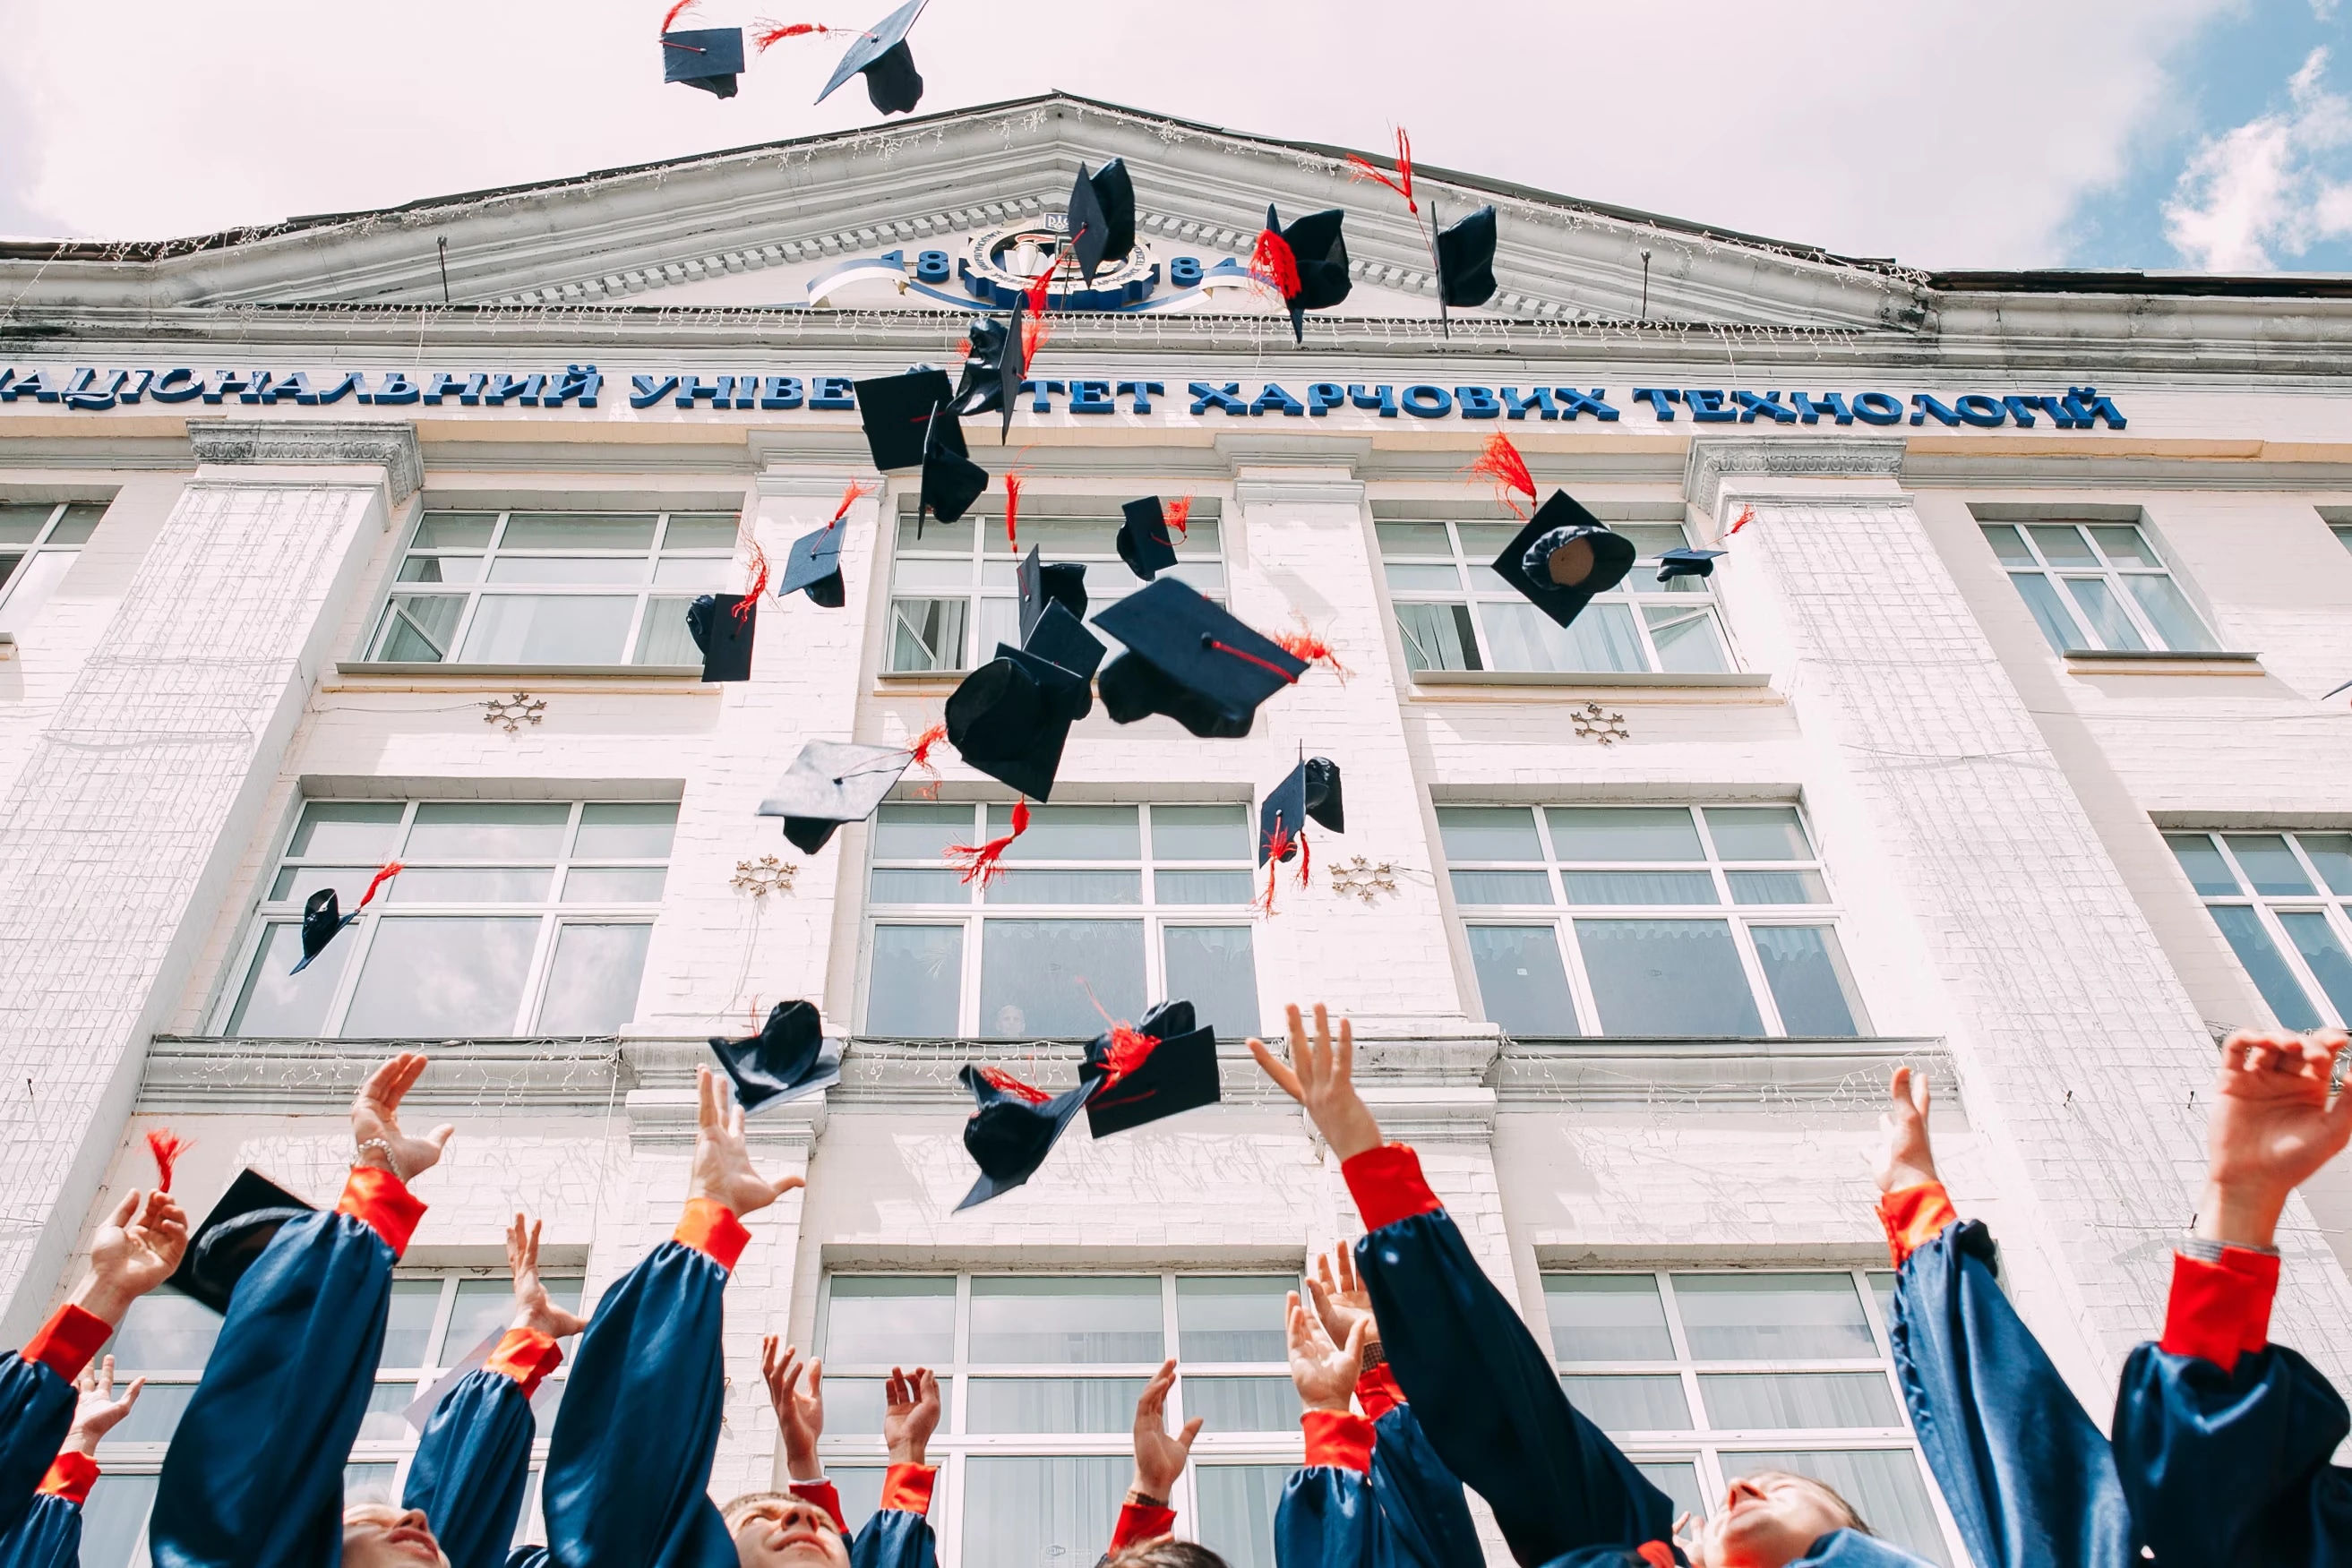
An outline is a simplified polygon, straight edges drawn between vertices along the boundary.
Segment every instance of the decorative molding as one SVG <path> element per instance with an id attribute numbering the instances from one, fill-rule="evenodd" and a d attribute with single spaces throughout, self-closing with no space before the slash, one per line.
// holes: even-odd
<path id="1" fill-rule="evenodd" d="M 396 506 L 420 487 L 424 480 L 421 453 L 414 426 L 402 421 L 293 421 L 223 419 L 188 421 L 188 434 L 197 463 L 209 465 L 380 465 L 385 469 L 390 501 Z"/>
<path id="2" fill-rule="evenodd" d="M 1897 1064 L 1927 1068 L 1940 1083 L 1955 1082 L 1955 1070 L 1944 1040 L 1935 1038 L 1869 1038 L 1862 1039 L 1612 1039 L 1505 1040 L 1491 1081 L 1505 1109 L 1559 1103 L 1608 1105 L 1827 1105 L 1874 1114 L 1883 1107 L 1889 1074 Z"/>
<path id="3" fill-rule="evenodd" d="M 1361 507 L 1365 488 L 1360 481 L 1332 479 L 1319 476 L 1303 476 L 1296 480 L 1268 478 L 1262 472 L 1235 485 L 1236 502 L 1243 507 L 1269 506 Z"/>
<path id="4" fill-rule="evenodd" d="M 1726 479 L 1757 477 L 1797 479 L 1876 478 L 1901 479 L 1906 444 L 1902 437 L 1722 437 L 1703 435 L 1693 438 L 1684 474 L 1684 496 L 1694 506 L 1712 517 L 1718 511 Z"/>
<path id="5" fill-rule="evenodd" d="M 401 1050 L 423 1050 L 434 1062 L 412 1092 L 408 1103 L 445 1109 L 509 1110 L 566 1113 L 610 1105 L 636 1081 L 626 1049 L 617 1038 L 475 1040 L 337 1040 L 157 1036 L 148 1050 L 136 1110 L 148 1113 L 337 1114 L 385 1057 Z"/>

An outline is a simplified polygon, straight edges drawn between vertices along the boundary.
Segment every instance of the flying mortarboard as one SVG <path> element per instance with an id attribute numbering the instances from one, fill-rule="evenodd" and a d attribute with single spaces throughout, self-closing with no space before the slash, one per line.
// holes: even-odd
<path id="1" fill-rule="evenodd" d="M 1556 490 L 1493 562 L 1493 570 L 1560 626 L 1569 626 L 1594 596 L 1616 585 L 1627 574 L 1637 552 L 1633 542 L 1612 531 L 1561 490 Z"/>
<path id="2" fill-rule="evenodd" d="M 909 0 L 871 28 L 860 34 L 841 60 L 816 101 L 821 103 L 854 74 L 865 74 L 870 102 L 882 114 L 911 111 L 920 100 L 925 82 L 914 64 L 906 37 L 928 0 Z"/>
<path id="3" fill-rule="evenodd" d="M 286 1223 L 315 1210 L 314 1207 L 289 1193 L 249 1167 L 238 1176 L 193 1233 L 182 1260 L 167 1283 L 220 1313 L 226 1313 L 235 1287 Z"/>
<path id="4" fill-rule="evenodd" d="M 1045 609 L 1024 636 L 1023 649 L 1090 682 L 1107 654 L 1108 647 L 1061 601 L 1048 600 Z"/>
<path id="5" fill-rule="evenodd" d="M 662 32 L 665 82 L 681 83 L 710 92 L 722 99 L 737 95 L 737 77 L 746 68 L 742 29 L 739 28 L 707 28 Z"/>
<path id="6" fill-rule="evenodd" d="M 1048 800 L 1073 717 L 1091 705 L 1085 678 L 1036 656 L 999 643 L 996 657 L 964 678 L 947 701 L 944 716 L 949 739 L 967 764 L 1029 797 Z"/>
<path id="7" fill-rule="evenodd" d="M 319 956 L 341 931 L 360 919 L 360 913 L 373 898 L 383 883 L 404 869 L 397 861 L 388 862 L 373 876 L 355 909 L 349 915 L 340 913 L 338 894 L 332 886 L 311 894 L 306 902 L 301 926 L 302 956 L 289 974 L 299 974 Z"/>
<path id="8" fill-rule="evenodd" d="M 1084 618 L 1088 602 L 1084 582 L 1087 567 L 1082 563 L 1043 563 L 1039 548 L 1034 546 L 1017 567 L 1020 627 L 1024 643 L 1049 604 L 1056 601 L 1067 607 L 1073 615 Z"/>
<path id="9" fill-rule="evenodd" d="M 1103 265 L 1125 259 L 1135 244 L 1136 202 L 1132 183 L 1122 159 L 1113 159 L 1089 177 L 1083 162 L 1067 206 L 1069 242 L 1085 281 L 1090 287 Z"/>
<path id="10" fill-rule="evenodd" d="M 1303 314 L 1307 310 L 1332 308 L 1349 296 L 1349 259 L 1342 233 L 1344 212 L 1332 208 L 1304 215 L 1286 227 L 1281 225 L 1276 210 L 1271 204 L 1256 253 L 1259 256 L 1287 257 L 1292 277 L 1284 277 L 1280 260 L 1272 260 L 1272 275 L 1289 309 L 1297 340 L 1303 344 Z M 1253 271 L 1261 264 L 1254 259 Z"/>
<path id="11" fill-rule="evenodd" d="M 1087 1045 L 1081 1079 L 1107 1081 L 1087 1107 L 1091 1136 L 1097 1139 L 1218 1102 L 1222 1096 L 1213 1029 L 1196 1027 L 1193 1008 L 1188 1001 L 1170 1000 L 1154 1009 L 1132 1030 L 1113 1028 Z"/>
<path id="12" fill-rule="evenodd" d="M 1296 852 L 1300 832 L 1309 820 L 1334 832 L 1345 831 L 1339 766 L 1327 757 L 1303 759 L 1281 782 L 1268 791 L 1260 807 L 1256 862 L 1263 865 L 1271 858 L 1287 862 Z"/>
<path id="13" fill-rule="evenodd" d="M 975 1097 L 976 1108 L 962 1131 L 965 1147 L 982 1171 L 979 1178 L 957 1207 L 957 1213 L 987 1201 L 1025 1183 L 1035 1173 L 1075 1116 L 1095 1094 L 1101 1079 L 1085 1079 L 1073 1090 L 1052 1097 L 999 1070 L 966 1063 L 958 1074 Z"/>
<path id="14" fill-rule="evenodd" d="M 935 444 L 961 455 L 967 451 L 961 427 L 952 417 L 939 419 L 934 415 L 954 402 L 954 391 L 944 371 L 925 366 L 898 375 L 856 382 L 854 389 L 861 422 L 876 467 L 887 472 L 920 466 Z"/>
<path id="15" fill-rule="evenodd" d="M 693 601 L 687 612 L 688 629 L 704 658 L 700 680 L 717 683 L 750 680 L 756 622 L 756 603 L 741 594 L 704 594 Z"/>
<path id="16" fill-rule="evenodd" d="M 1160 578 L 1097 614 L 1092 622 L 1125 644 L 1127 651 L 1105 665 L 1099 680 L 1106 708 L 1115 723 L 1129 724 L 1155 713 L 1166 714 L 1203 738 L 1232 738 L 1248 735 L 1256 707 L 1303 675 L 1309 664 L 1240 622 L 1176 578 Z"/>
<path id="17" fill-rule="evenodd" d="M 805 853 L 821 850 L 840 825 L 869 818 L 912 762 L 910 748 L 812 739 L 805 743 L 776 786 L 757 809 L 756 815 L 783 818 L 783 837 Z"/>
<path id="18" fill-rule="evenodd" d="M 1458 221 L 1439 230 L 1435 239 L 1441 302 L 1448 307 L 1474 307 L 1485 304 L 1496 293 L 1497 286 L 1492 268 L 1497 240 L 1496 209 L 1491 205 L 1482 206 Z"/>
<path id="19" fill-rule="evenodd" d="M 1723 550 L 1680 548 L 1665 551 L 1661 557 L 1656 581 L 1664 582 L 1679 577 L 1709 578 L 1713 571 L 1713 560 L 1728 553 Z"/>
<path id="20" fill-rule="evenodd" d="M 1005 319 L 987 315 L 974 319 L 967 331 L 967 357 L 961 365 L 950 408 L 959 418 L 1008 408 L 1019 392 L 1017 373 L 1008 384 L 1006 364 L 1009 335 Z M 1017 357 L 1013 367 L 1018 371 Z"/>
<path id="21" fill-rule="evenodd" d="M 929 421 L 929 430 L 936 438 L 928 441 L 922 455 L 917 535 L 919 538 L 923 516 L 935 516 L 947 524 L 957 522 L 987 488 L 991 476 L 967 456 L 961 432 L 953 415 L 941 407 Z"/>
<path id="22" fill-rule="evenodd" d="M 1161 500 L 1157 495 L 1126 503 L 1123 507 L 1124 519 L 1117 535 L 1116 547 L 1120 559 L 1144 581 L 1151 581 L 1158 571 L 1171 569 L 1178 563 Z"/>
<path id="23" fill-rule="evenodd" d="M 738 1040 L 713 1037 L 709 1041 L 734 1087 L 736 1099 L 747 1113 L 817 1092 L 840 1081 L 841 1048 L 824 1041 L 818 1009 L 803 999 L 775 1003 L 757 1034 Z"/>
<path id="24" fill-rule="evenodd" d="M 845 601 L 845 586 L 838 562 L 845 533 L 837 525 L 828 525 L 801 538 L 793 545 L 782 579 L 776 590 L 779 596 L 805 591 L 811 601 L 823 608 L 841 608 Z"/>

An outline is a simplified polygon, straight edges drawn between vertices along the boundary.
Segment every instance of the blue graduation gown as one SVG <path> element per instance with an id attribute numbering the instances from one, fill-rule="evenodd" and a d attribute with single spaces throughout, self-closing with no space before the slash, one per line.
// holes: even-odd
<path id="1" fill-rule="evenodd" d="M 26 1512 L 0 1541 L 0 1568 L 77 1568 L 82 1532 L 82 1504 L 51 1492 L 34 1496 Z"/>
<path id="2" fill-rule="evenodd" d="M 0 1533 L 14 1530 L 33 1505 L 37 1490 L 68 1435 L 78 1397 L 73 1383 L 44 1363 L 10 1351 L 0 1356 Z M 51 1330 L 73 1313 L 67 1308 L 53 1318 L 34 1343 L 48 1339 Z M 89 1326 L 90 1340 L 102 1340 L 98 1322 L 84 1316 L 80 1320 Z"/>
<path id="3" fill-rule="evenodd" d="M 423 1511 L 452 1568 L 499 1568 L 508 1562 L 529 1484 L 529 1463 L 536 1427 L 523 1386 L 508 1374 L 485 1367 L 469 1372 L 445 1396 L 425 1425 L 404 1489 L 403 1507 Z"/>
<path id="4" fill-rule="evenodd" d="M 1372 1445 L 1367 1470 L 1341 1463 L 1309 1463 L 1292 1475 L 1277 1510 L 1275 1530 L 1277 1563 L 1284 1568 L 1483 1568 L 1484 1555 L 1459 1482 L 1426 1439 L 1408 1403 L 1400 1402 L 1370 1425 Z"/>

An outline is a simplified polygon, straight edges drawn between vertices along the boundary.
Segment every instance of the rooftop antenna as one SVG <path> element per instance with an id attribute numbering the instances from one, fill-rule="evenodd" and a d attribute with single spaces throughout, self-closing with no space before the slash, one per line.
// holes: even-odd
<path id="1" fill-rule="evenodd" d="M 1650 249 L 1644 248 L 1640 253 L 1643 267 L 1643 277 L 1641 308 L 1641 319 L 1646 322 L 1652 253 Z"/>
<path id="2" fill-rule="evenodd" d="M 437 238 L 440 276 L 445 305 L 451 303 L 446 261 L 447 238 L 444 235 Z"/>

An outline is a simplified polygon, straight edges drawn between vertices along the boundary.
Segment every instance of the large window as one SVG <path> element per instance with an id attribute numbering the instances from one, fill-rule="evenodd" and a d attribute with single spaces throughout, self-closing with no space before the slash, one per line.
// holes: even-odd
<path id="1" fill-rule="evenodd" d="M 509 512 L 427 510 L 420 519 L 364 656 L 374 661 L 466 664 L 688 665 L 702 662 L 685 624 L 688 607 L 698 594 L 724 588 L 740 524 L 734 513 Z"/>
<path id="2" fill-rule="evenodd" d="M 1130 1475 L 1134 1401 L 1166 1356 L 1180 1357 L 1180 1375 L 1166 1412 L 1171 1431 L 1196 1415 L 1206 1423 L 1173 1498 L 1181 1531 L 1216 1550 L 1233 1568 L 1274 1568 L 1271 1522 L 1285 1483 L 1302 1459 L 1298 1402 L 1286 1371 L 1283 1306 L 1296 1275 L 1001 1275 L 928 1276 L 833 1274 L 826 1280 L 822 1314 L 826 1420 L 823 1453 L 854 1528 L 875 1509 L 884 1471 L 883 1383 L 892 1366 L 929 1365 L 940 1377 L 945 1410 L 929 1454 L 944 1473 L 931 1515 L 950 1568 L 1034 1568 L 1044 1563 L 1091 1563 L 1108 1545 Z"/>
<path id="3" fill-rule="evenodd" d="M 887 670 L 896 673 L 959 672 L 986 662 L 998 643 L 1019 644 L 1017 558 L 1004 533 L 1001 497 L 990 497 L 995 515 L 984 517 L 976 510 L 952 525 L 927 518 L 917 538 L 918 520 L 909 513 L 899 516 L 892 572 Z M 1090 497 L 1024 497 L 1016 523 L 1020 555 L 1037 546 L 1045 560 L 1085 562 L 1089 615 L 1145 585 L 1117 556 L 1115 541 L 1121 519 L 1117 505 Z M 1195 501 L 1187 532 L 1171 538 L 1180 564 L 1160 575 L 1174 576 L 1220 603 L 1225 591 L 1217 502 L 1205 498 Z"/>
<path id="4" fill-rule="evenodd" d="M 2136 524 L 2051 522 L 1979 525 L 2053 651 L 2165 652 L 2212 652 L 2220 646 L 2173 577 L 2147 531 Z"/>
<path id="5" fill-rule="evenodd" d="M 1253 855 L 1248 808 L 1241 805 L 1033 806 L 1031 827 L 1003 854 L 1004 873 L 982 889 L 948 863 L 946 850 L 1010 834 L 1009 805 L 889 803 L 877 813 L 869 904 L 872 918 L 865 1033 L 883 1037 L 1092 1038 L 1111 1019 L 1136 1020 L 1153 1001 L 1190 999 L 1200 1022 L 1230 1038 L 1258 1032 L 1261 1023 L 1252 940 Z"/>
<path id="6" fill-rule="evenodd" d="M 0 503 L 0 629 L 21 630 L 28 624 L 65 574 L 107 510 L 104 504 L 82 503 L 44 504 Z"/>
<path id="7" fill-rule="evenodd" d="M 1441 806 L 1437 810 L 1453 886 L 1488 1019 L 1520 1036 L 1861 1036 L 1870 1028 L 1841 946 L 1830 886 L 1795 806 L 1633 807 Z"/>
<path id="8" fill-rule="evenodd" d="M 1421 671 L 1725 673 L 1731 667 L 1709 578 L 1686 576 L 1656 582 L 1657 557 L 1690 542 L 1680 523 L 1613 523 L 1609 526 L 1635 543 L 1640 559 L 1618 587 L 1595 598 L 1569 628 L 1559 628 L 1493 570 L 1491 564 L 1522 525 L 1438 519 L 1401 503 L 1373 504 L 1381 554 L 1409 668 Z"/>
<path id="9" fill-rule="evenodd" d="M 1729 1480 L 1762 1469 L 1792 1471 L 1823 1481 L 1851 1502 L 1878 1534 L 1937 1563 L 1956 1562 L 1930 1496 L 1929 1484 L 1907 1427 L 1885 1334 L 1895 1277 L 1891 1273 L 1841 1270 L 1806 1272 L 1573 1272 L 1545 1275 L 1547 1313 L 1563 1386 L 1573 1403 L 1606 1431 L 1682 1511 L 1703 1518 L 1718 1506 Z"/>
<path id="10" fill-rule="evenodd" d="M 2352 1023 L 2352 832 L 2273 832 L 2168 833 L 2168 842 L 2213 918 L 2283 1027 L 2298 1030 Z"/>
<path id="11" fill-rule="evenodd" d="M 108 1435 L 99 1452 L 103 1473 L 86 1507 L 80 1568 L 125 1568 L 145 1563 L 144 1529 L 162 1459 L 221 1331 L 220 1315 L 166 1287 L 136 1301 L 103 1353 L 116 1356 L 118 1393 L 134 1375 L 150 1379 L 131 1414 Z M 383 1348 L 369 1406 L 344 1471 L 347 1502 L 397 1501 L 419 1434 L 404 1415 L 447 1370 L 507 1325 L 514 1312 L 510 1280 L 503 1270 L 404 1269 L 395 1275 Z M 539 1479 L 566 1368 L 560 1368 L 539 1396 L 530 1486 L 517 1541 L 545 1541 L 539 1506 Z M 569 1310 L 579 1311 L 583 1279 L 556 1270 L 542 1276 L 552 1301 Z M 567 1358 L 577 1345 L 565 1342 Z"/>
<path id="12" fill-rule="evenodd" d="M 611 1034 L 633 1017 L 656 907 L 661 900 L 677 809 L 674 802 L 311 800 L 305 804 L 267 889 L 226 1005 L 223 1033 L 246 1036 L 440 1039 L 482 1036 Z M 334 887 L 342 914 L 352 914 L 380 863 L 397 858 L 406 868 L 298 976 L 303 904 L 317 889 Z"/>

